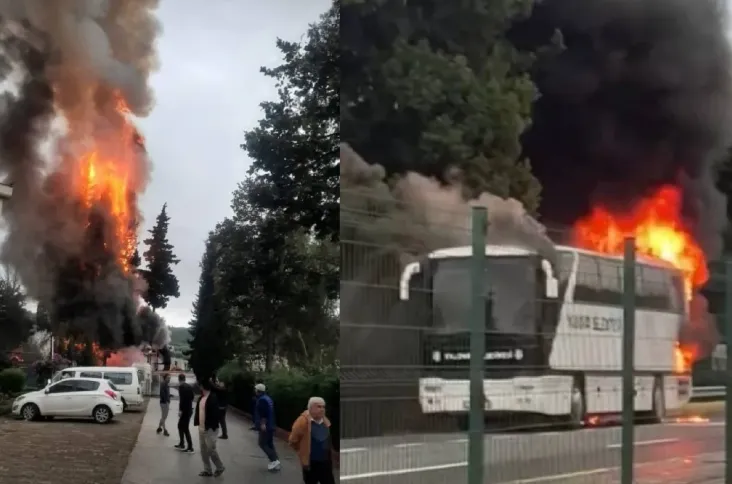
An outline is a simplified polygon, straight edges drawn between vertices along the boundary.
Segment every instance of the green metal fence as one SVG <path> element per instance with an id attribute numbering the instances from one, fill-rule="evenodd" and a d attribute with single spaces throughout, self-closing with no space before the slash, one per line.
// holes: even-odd
<path id="1" fill-rule="evenodd" d="M 624 252 L 610 257 L 557 248 L 572 237 L 569 229 L 549 234 L 555 245 L 548 253 L 522 239 L 516 242 L 493 231 L 495 223 L 483 207 L 432 214 L 430 221 L 393 217 L 395 201 L 355 192 L 342 192 L 341 225 L 341 481 L 414 483 L 615 482 L 631 484 L 659 472 L 655 448 L 671 452 L 669 458 L 704 454 L 709 436 L 690 427 L 683 443 L 676 447 L 659 421 L 682 426 L 696 411 L 688 405 L 693 383 L 681 357 L 692 346 L 697 358 L 709 352 L 712 336 L 700 333 L 720 319 L 730 328 L 732 308 L 725 308 L 725 301 L 732 301 L 732 271 L 722 264 L 715 265 L 714 281 L 725 280 L 721 296 L 718 287 L 706 294 L 710 307 L 689 304 L 683 284 L 683 275 L 636 254 L 634 238 L 625 239 Z M 732 374 L 732 361 L 727 358 L 727 374 Z M 732 483 L 732 473 L 718 478 Z"/>

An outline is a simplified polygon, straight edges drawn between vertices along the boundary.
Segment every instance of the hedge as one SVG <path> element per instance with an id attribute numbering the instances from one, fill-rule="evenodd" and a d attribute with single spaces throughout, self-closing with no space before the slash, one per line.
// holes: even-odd
<path id="1" fill-rule="evenodd" d="M 16 394 L 21 392 L 26 385 L 26 374 L 23 370 L 12 368 L 11 368 L 0 371 L 0 393 L 7 394 Z"/>
<path id="2" fill-rule="evenodd" d="M 325 399 L 327 407 L 327 414 L 332 424 L 331 432 L 335 449 L 339 448 L 340 393 L 339 374 L 335 371 L 330 371 L 325 373 L 307 372 L 296 370 L 279 370 L 268 373 L 258 373 L 252 372 L 230 363 L 222 368 L 218 374 L 218 378 L 225 383 L 229 391 L 229 404 L 251 415 L 253 405 L 254 391 L 254 385 L 261 382 L 266 385 L 268 393 L 275 403 L 275 420 L 278 427 L 289 431 L 296 418 L 306 409 L 308 399 L 313 396 L 319 396 Z"/>

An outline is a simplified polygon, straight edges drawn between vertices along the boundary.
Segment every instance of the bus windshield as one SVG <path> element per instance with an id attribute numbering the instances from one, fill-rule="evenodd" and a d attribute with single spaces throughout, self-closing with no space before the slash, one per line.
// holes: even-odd
<path id="1" fill-rule="evenodd" d="M 485 295 L 492 299 L 492 318 L 486 314 L 486 332 L 511 333 L 536 333 L 536 309 L 537 287 L 537 266 L 535 257 L 488 257 L 486 261 L 485 282 Z M 467 331 L 471 307 L 470 286 L 471 259 L 467 258 L 437 259 L 433 281 L 433 313 L 434 329 L 441 332 Z"/>

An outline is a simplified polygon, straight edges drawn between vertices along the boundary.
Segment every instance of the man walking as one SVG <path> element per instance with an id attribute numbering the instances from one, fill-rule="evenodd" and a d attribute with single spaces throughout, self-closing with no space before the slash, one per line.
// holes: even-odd
<path id="1" fill-rule="evenodd" d="M 179 443 L 174 447 L 186 453 L 194 453 L 192 438 L 189 427 L 193 410 L 194 392 L 192 388 L 186 381 L 185 374 L 180 373 L 178 377 L 179 383 L 178 391 L 179 395 L 179 419 L 178 421 Z"/>
<path id="2" fill-rule="evenodd" d="M 331 457 L 332 447 L 330 431 L 330 422 L 325 415 L 325 401 L 319 397 L 313 397 L 309 399 L 307 410 L 302 413 L 293 424 L 289 439 L 290 446 L 297 452 L 303 471 L 303 479 L 305 484 L 334 484 L 333 466 Z"/>
<path id="3" fill-rule="evenodd" d="M 264 452 L 269 460 L 268 470 L 272 472 L 281 470 L 281 465 L 274 444 L 274 436 L 276 427 L 275 418 L 274 403 L 268 394 L 267 396 L 265 384 L 260 384 L 255 385 L 255 394 L 257 397 L 255 416 L 255 424 L 258 430 L 259 435 L 258 442 L 260 447 Z"/>
<path id="4" fill-rule="evenodd" d="M 169 436 L 166 426 L 166 421 L 168 416 L 170 403 L 170 386 L 169 388 L 170 376 L 165 374 L 160 386 L 160 396 L 161 418 L 157 430 L 158 435 L 162 432 L 165 437 Z"/>
<path id="5" fill-rule="evenodd" d="M 224 439 L 228 439 L 228 435 L 226 421 L 226 416 L 228 404 L 227 391 L 225 384 L 214 377 L 212 381 L 217 398 L 220 412 L 220 420 L 221 434 L 219 438 Z"/>
<path id="6" fill-rule="evenodd" d="M 218 403 L 215 395 L 212 391 L 212 385 L 210 380 L 202 382 L 202 395 L 198 401 L 194 417 L 194 426 L 199 426 L 199 435 L 201 455 L 204 467 L 204 470 L 198 475 L 204 477 L 219 476 L 223 473 L 225 469 L 216 449 L 218 431 L 220 419 Z M 216 468 L 215 472 L 212 472 L 211 463 L 212 460 Z"/>

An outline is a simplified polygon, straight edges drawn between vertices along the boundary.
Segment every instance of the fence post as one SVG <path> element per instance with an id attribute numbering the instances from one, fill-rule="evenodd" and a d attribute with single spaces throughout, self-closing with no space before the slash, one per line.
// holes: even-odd
<path id="1" fill-rule="evenodd" d="M 470 340 L 470 387 L 468 471 L 468 484 L 484 484 L 484 388 L 485 322 L 484 285 L 485 277 L 485 253 L 487 222 L 487 210 L 482 207 L 472 207 L 472 246 L 471 285 Z"/>
<path id="2" fill-rule="evenodd" d="M 636 302 L 636 247 L 634 238 L 628 237 L 624 242 L 623 287 L 623 324 L 622 347 L 622 425 L 621 476 L 621 484 L 633 484 L 634 446 L 634 402 L 635 392 L 634 369 L 635 320 Z"/>
<path id="3" fill-rule="evenodd" d="M 724 311 L 724 337 L 726 353 L 725 384 L 726 389 L 725 396 L 725 420 L 726 424 L 725 429 L 725 482 L 732 483 L 732 375 L 732 356 L 730 353 L 730 348 L 732 341 L 732 260 L 726 260 L 724 265 L 725 267 L 725 287 L 724 292 L 725 296 Z"/>

